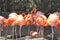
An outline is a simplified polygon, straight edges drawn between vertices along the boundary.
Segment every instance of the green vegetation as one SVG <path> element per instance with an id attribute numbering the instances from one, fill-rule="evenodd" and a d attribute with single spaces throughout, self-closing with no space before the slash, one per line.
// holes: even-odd
<path id="1" fill-rule="evenodd" d="M 36 9 L 45 13 L 51 12 L 60 11 L 60 0 L 1 0 L 0 3 L 1 7 L 0 5 L 0 12 L 10 12 L 8 13 L 13 12 L 17 12 L 18 13 L 23 12 L 27 12 L 27 13 L 34 7 L 38 8 Z"/>

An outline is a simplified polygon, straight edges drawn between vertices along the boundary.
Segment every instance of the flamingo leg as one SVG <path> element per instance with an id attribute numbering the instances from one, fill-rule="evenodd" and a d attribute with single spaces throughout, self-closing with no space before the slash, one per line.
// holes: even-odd
<path id="1" fill-rule="evenodd" d="M 1 37 L 1 29 L 0 31 L 0 39 Z"/>
<path id="2" fill-rule="evenodd" d="M 40 31 L 41 29 L 41 37 L 44 37 L 44 29 L 41 25 Z"/>
<path id="3" fill-rule="evenodd" d="M 28 31 L 28 35 L 29 37 L 30 30 L 30 26 L 29 24 Z"/>
<path id="4" fill-rule="evenodd" d="M 39 32 L 38 31 L 39 34 L 39 38 L 41 36 L 41 34 L 40 36 L 41 32 L 39 29 Z M 40 26 L 39 27 L 39 28 L 40 29 Z"/>
<path id="5" fill-rule="evenodd" d="M 15 32 L 16 40 L 17 40 L 17 24 L 15 27 Z"/>
<path id="6" fill-rule="evenodd" d="M 37 27 L 37 33 L 39 31 L 39 27 Z"/>
<path id="7" fill-rule="evenodd" d="M 0 39 L 1 37 L 1 32 L 2 28 L 1 27 L 1 23 L 0 26 Z"/>
<path id="8" fill-rule="evenodd" d="M 37 32 L 39 32 L 39 25 L 37 28 Z M 38 37 L 38 36 L 39 35 L 35 36 Z"/>
<path id="9" fill-rule="evenodd" d="M 57 28 L 58 38 L 58 40 L 60 40 L 60 28 Z"/>
<path id="10" fill-rule="evenodd" d="M 44 27 L 42 25 L 40 28 L 41 32 L 40 30 L 41 36 L 43 39 L 41 40 L 45 40 L 44 37 Z"/>
<path id="11" fill-rule="evenodd" d="M 5 40 L 7 40 L 7 36 L 8 28 L 8 24 L 7 27 L 5 36 Z"/>
<path id="12" fill-rule="evenodd" d="M 22 29 L 21 31 L 22 27 L 22 24 L 19 29 L 20 39 L 21 40 L 21 33 Z"/>
<path id="13" fill-rule="evenodd" d="M 54 33 L 53 26 L 51 26 L 52 32 L 52 40 L 54 40 L 53 37 L 54 37 Z"/>
<path id="14" fill-rule="evenodd" d="M 12 27 L 12 40 L 14 40 L 14 27 Z"/>

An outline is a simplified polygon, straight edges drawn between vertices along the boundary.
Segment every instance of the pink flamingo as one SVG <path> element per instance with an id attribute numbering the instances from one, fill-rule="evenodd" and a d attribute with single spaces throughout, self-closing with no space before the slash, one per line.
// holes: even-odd
<path id="1" fill-rule="evenodd" d="M 31 32 L 30 30 L 30 35 L 33 36 L 39 35 L 39 33 L 34 31 L 33 29 Z"/>
<path id="2" fill-rule="evenodd" d="M 23 15 L 20 14 L 20 16 L 19 14 L 16 20 L 13 24 L 15 25 L 19 25 L 20 27 L 19 34 L 20 32 L 20 40 L 21 38 L 21 30 L 22 26 L 26 24 L 24 19 Z"/>
<path id="3" fill-rule="evenodd" d="M 43 29 L 44 31 L 43 27 L 46 26 L 44 27 L 48 26 L 47 21 L 47 17 L 44 15 L 42 14 L 45 14 L 39 11 L 37 13 L 36 10 L 38 9 L 34 8 L 33 9 L 31 12 L 33 13 L 34 22 L 32 23 L 38 26 L 42 26 L 41 29 L 41 36 L 45 36 L 43 34 Z M 37 30 L 38 32 L 38 28 L 37 26 Z"/>
<path id="4" fill-rule="evenodd" d="M 44 28 L 44 27 L 49 26 L 47 24 L 47 20 L 46 16 L 42 15 L 38 15 L 40 16 L 36 16 L 34 19 L 35 23 L 35 25 L 40 26 L 41 26 L 40 31 L 41 29 L 41 35 L 43 38 L 44 34 L 43 36 Z M 39 34 L 39 36 L 40 36 L 40 35 Z"/>
<path id="5" fill-rule="evenodd" d="M 32 14 L 28 14 L 27 16 L 26 14 L 25 22 L 26 20 L 26 25 L 31 25 L 33 21 L 32 16 Z M 28 34 L 29 36 L 30 27 L 28 27 Z"/>
<path id="6" fill-rule="evenodd" d="M 16 13 L 10 13 L 7 20 L 7 24 L 10 25 L 11 25 L 12 29 L 13 37 L 14 35 L 14 25 L 11 24 L 14 23 L 16 20 L 18 16 L 18 14 Z M 14 37 L 11 38 L 14 39 Z M 16 30 L 16 29 L 15 28 L 15 30 Z M 17 35 L 17 34 L 16 33 L 16 35 Z M 17 39 L 17 36 L 16 37 Z"/>
<path id="7" fill-rule="evenodd" d="M 1 35 L 1 31 L 3 31 L 3 30 L 6 26 L 5 20 L 6 22 L 6 20 L 7 19 L 2 16 L 0 16 L 0 37 Z"/>
<path id="8" fill-rule="evenodd" d="M 47 20 L 47 22 L 50 26 L 51 24 L 52 31 L 52 40 L 53 40 L 54 35 L 53 34 L 54 34 L 53 27 L 54 25 L 54 27 L 58 27 L 59 23 L 60 25 L 59 21 L 60 17 L 57 15 L 60 15 L 58 12 L 54 12 L 53 14 L 50 14 Z"/>

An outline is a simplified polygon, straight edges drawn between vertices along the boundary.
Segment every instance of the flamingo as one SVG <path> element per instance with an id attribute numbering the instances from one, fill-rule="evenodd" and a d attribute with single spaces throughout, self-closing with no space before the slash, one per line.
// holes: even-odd
<path id="1" fill-rule="evenodd" d="M 19 14 L 16 20 L 13 24 L 15 25 L 15 24 L 19 26 L 20 26 L 20 31 L 19 29 L 20 37 L 21 40 L 21 30 L 22 26 L 26 24 L 24 19 L 23 15 L 20 14 L 20 16 Z"/>
<path id="2" fill-rule="evenodd" d="M 16 13 L 10 13 L 8 17 L 8 24 L 12 24 L 17 18 L 18 14 Z M 13 24 L 13 26 L 14 26 L 14 25 Z"/>
<path id="3" fill-rule="evenodd" d="M 25 19 L 26 23 L 26 25 L 31 25 L 33 21 L 32 16 L 32 14 L 28 14 Z M 30 27 L 28 27 L 28 34 L 29 36 Z"/>
<path id="4" fill-rule="evenodd" d="M 47 17 L 44 15 L 45 14 L 39 11 L 37 13 L 37 9 L 36 8 L 32 8 L 34 9 L 30 12 L 33 13 L 34 22 L 32 23 L 38 26 L 48 26 L 47 23 Z M 41 36 L 43 36 L 43 27 L 41 27 Z M 37 26 L 37 30 L 38 32 L 38 28 Z"/>
<path id="5" fill-rule="evenodd" d="M 37 14 L 37 9 L 34 7 L 31 12 L 33 21 L 33 24 L 38 25 L 36 22 L 37 17 L 36 12 Z M 38 31 L 38 26 L 37 28 L 37 33 Z"/>
<path id="6" fill-rule="evenodd" d="M 6 21 L 7 19 L 2 16 L 0 16 L 0 24 L 2 24 L 2 29 L 6 27 Z"/>
<path id="7" fill-rule="evenodd" d="M 47 26 L 46 23 L 47 25 L 46 21 L 47 23 L 47 19 L 45 15 L 38 15 L 40 16 L 36 16 L 34 19 L 35 23 L 36 24 L 34 25 L 41 26 L 40 30 L 41 28 L 41 35 L 43 38 L 44 34 L 43 36 L 43 31 L 44 29 L 42 28 Z"/>
<path id="8" fill-rule="evenodd" d="M 60 37 L 60 13 L 56 13 L 56 14 L 58 17 L 57 25 L 55 27 L 57 28 L 58 34 L 59 35 L 58 38 Z"/>
<path id="9" fill-rule="evenodd" d="M 39 35 L 39 33 L 34 31 L 33 29 L 31 32 L 30 30 L 30 35 L 33 36 Z"/>
<path id="10" fill-rule="evenodd" d="M 0 16 L 0 35 L 1 37 L 1 32 L 6 26 L 5 20 L 6 22 L 6 20 L 7 19 L 2 16 Z"/>
<path id="11" fill-rule="evenodd" d="M 9 25 L 11 25 L 12 29 L 13 37 L 14 35 L 14 25 L 11 24 L 14 22 L 15 22 L 18 16 L 18 14 L 13 12 L 14 13 L 10 13 L 8 16 L 7 23 Z M 14 37 L 11 38 L 14 39 Z M 16 33 L 16 35 L 17 35 L 17 34 Z M 17 38 L 17 37 L 16 36 L 16 38 Z"/>
<path id="12" fill-rule="evenodd" d="M 37 13 L 37 9 L 34 7 L 31 12 L 33 21 L 33 23 L 31 24 L 36 25 L 36 20 L 37 16 L 36 13 Z M 37 33 L 38 31 L 38 26 L 37 28 Z M 38 25 L 38 24 L 37 23 L 37 25 Z"/>
<path id="13" fill-rule="evenodd" d="M 53 40 L 53 35 L 54 37 L 53 33 L 54 35 L 53 26 L 56 27 L 60 26 L 59 24 L 60 24 L 59 22 L 60 20 L 59 21 L 60 17 L 57 15 L 60 15 L 58 12 L 54 12 L 53 14 L 50 14 L 47 20 L 47 22 L 50 26 L 51 24 L 52 32 L 52 40 Z"/>

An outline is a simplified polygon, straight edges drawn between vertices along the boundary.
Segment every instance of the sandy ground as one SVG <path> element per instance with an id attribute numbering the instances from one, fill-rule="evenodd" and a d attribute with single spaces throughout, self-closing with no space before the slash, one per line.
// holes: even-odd
<path id="1" fill-rule="evenodd" d="M 42 39 L 46 40 L 48 40 L 41 37 L 42 38 L 31 38 L 28 36 L 25 37 L 20 38 L 22 39 L 19 38 L 15 39 L 6 39 L 7 40 L 44 40 Z M 0 37 L 0 40 L 5 40 L 5 39 L 4 37 Z"/>

